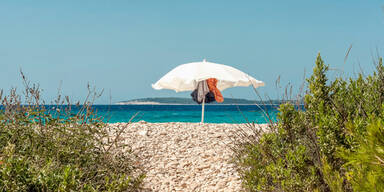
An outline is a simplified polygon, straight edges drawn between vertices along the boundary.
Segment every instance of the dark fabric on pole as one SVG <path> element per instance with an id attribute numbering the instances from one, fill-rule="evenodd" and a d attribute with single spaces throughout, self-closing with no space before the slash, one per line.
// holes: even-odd
<path id="1" fill-rule="evenodd" d="M 209 103 L 215 101 L 215 96 L 213 92 L 208 92 L 205 96 L 205 103 Z M 196 88 L 191 94 L 191 96 L 193 100 L 194 101 L 199 104 L 203 103 L 201 102 L 203 101 L 199 102 L 198 99 L 198 91 Z"/>

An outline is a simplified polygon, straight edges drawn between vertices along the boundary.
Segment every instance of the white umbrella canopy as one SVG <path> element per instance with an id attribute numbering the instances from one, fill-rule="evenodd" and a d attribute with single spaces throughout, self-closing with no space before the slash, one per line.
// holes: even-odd
<path id="1" fill-rule="evenodd" d="M 217 88 L 221 91 L 231 87 L 242 86 L 248 86 L 252 85 L 254 87 L 264 86 L 264 82 L 257 80 L 249 75 L 235 68 L 226 65 L 209 62 L 208 63 L 205 59 L 201 62 L 196 62 L 184 64 L 178 66 L 169 72 L 154 84 L 151 84 L 153 88 L 158 90 L 163 89 L 169 89 L 177 91 L 175 92 L 187 91 L 191 91 L 196 89 L 198 82 L 210 78 L 214 78 L 218 79 Z"/>
<path id="2" fill-rule="evenodd" d="M 260 86 L 264 86 L 264 82 L 260 81 L 237 69 L 226 65 L 208 62 L 205 59 L 201 62 L 196 62 L 184 64 L 178 66 L 169 72 L 154 84 L 151 84 L 153 88 L 158 90 L 163 89 L 169 89 L 177 91 L 175 92 L 188 91 L 192 91 L 197 88 L 198 82 L 211 78 L 216 78 L 218 81 L 216 87 L 221 91 L 231 87 L 242 86 L 248 86 L 252 85 L 255 89 Z M 205 122 L 204 121 L 204 105 L 205 101 L 203 98 L 202 108 L 201 123 Z"/>

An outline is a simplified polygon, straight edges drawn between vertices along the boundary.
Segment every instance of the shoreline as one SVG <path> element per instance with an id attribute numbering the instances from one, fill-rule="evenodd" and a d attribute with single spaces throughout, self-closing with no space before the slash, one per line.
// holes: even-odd
<path id="1" fill-rule="evenodd" d="M 216 123 L 206 122 L 202 123 L 198 122 L 181 122 L 177 121 L 173 122 L 150 122 L 142 120 L 134 122 L 117 122 L 109 123 L 111 122 L 106 123 L 107 125 L 122 124 L 138 124 L 136 123 L 143 124 L 176 124 L 180 123 L 191 124 L 196 124 L 203 125 L 207 124 L 208 125 L 212 124 L 213 125 L 245 125 L 252 124 L 252 122 L 248 123 Z M 255 125 L 266 126 L 269 124 L 267 123 L 254 123 Z"/>
<path id="2" fill-rule="evenodd" d="M 149 104 L 120 104 L 117 103 L 113 104 L 94 104 L 97 105 L 124 105 L 122 106 L 126 105 L 130 106 L 131 105 L 185 105 L 189 106 L 192 105 L 201 106 L 201 104 L 185 104 L 169 103 L 165 103 Z M 230 105 L 264 105 L 262 106 L 268 105 L 266 106 L 273 105 L 281 105 L 279 104 L 261 104 L 257 103 L 251 104 L 214 104 L 208 103 L 206 104 L 205 105 L 205 106 L 210 105 L 220 106 L 221 105 L 227 106 Z"/>

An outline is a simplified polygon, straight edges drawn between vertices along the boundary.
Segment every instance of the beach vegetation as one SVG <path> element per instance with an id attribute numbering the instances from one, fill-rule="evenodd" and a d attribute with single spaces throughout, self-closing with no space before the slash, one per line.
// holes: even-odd
<path id="1" fill-rule="evenodd" d="M 347 78 L 337 77 L 332 80 L 328 79 L 329 66 L 324 63 L 319 53 L 316 60 L 312 75 L 306 79 L 307 90 L 302 98 L 298 99 L 304 102 L 304 109 L 292 102 L 287 102 L 279 106 L 279 111 L 276 122 L 271 122 L 265 131 L 254 131 L 255 135 L 251 137 L 242 137 L 235 149 L 235 159 L 245 188 L 250 191 L 384 191 L 384 67 L 381 57 L 377 60 L 375 73 L 365 76 L 361 73 L 355 78 Z M 259 126 L 248 126 L 254 130 L 258 130 Z"/>
<path id="2" fill-rule="evenodd" d="M 53 107 L 47 108 L 41 97 L 41 92 L 38 86 L 30 84 L 23 75 L 25 86 L 23 94 L 18 94 L 16 89 L 12 89 L 6 96 L 2 90 L 0 94 L 0 191 L 138 191 L 144 175 L 138 166 L 136 157 L 132 155 L 128 146 L 118 141 L 117 137 L 111 137 L 111 132 L 92 109 L 91 104 L 98 94 L 91 91 L 83 105 L 77 104 L 81 108 L 78 113 L 72 115 L 69 97 L 58 97 Z M 121 132 L 123 128 L 115 132 Z"/>

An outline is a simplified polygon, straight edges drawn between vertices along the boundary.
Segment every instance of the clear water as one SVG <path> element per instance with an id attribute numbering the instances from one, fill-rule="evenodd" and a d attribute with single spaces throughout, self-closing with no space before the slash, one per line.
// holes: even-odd
<path id="1" fill-rule="evenodd" d="M 108 123 L 125 122 L 129 122 L 134 115 L 137 114 L 132 120 L 132 122 L 144 121 L 153 123 L 160 122 L 201 122 L 201 105 L 93 105 L 92 108 L 96 112 L 97 116 L 101 117 L 104 122 Z M 278 112 L 277 109 L 278 105 L 206 105 L 205 108 L 204 122 L 209 123 L 245 123 L 249 122 L 260 123 L 268 123 L 269 119 L 275 121 Z M 44 107 L 55 116 L 58 107 L 62 112 L 67 106 L 62 106 L 46 105 Z M 71 114 L 77 114 L 81 107 L 71 106 Z M 0 113 L 5 107 L 0 105 L 0 106 Z"/>
<path id="2" fill-rule="evenodd" d="M 119 122 L 129 122 L 133 115 L 138 114 L 132 121 L 135 122 L 143 120 L 147 122 L 201 122 L 201 105 L 96 105 L 92 107 L 97 111 L 98 115 L 103 117 L 104 121 L 112 123 Z M 206 105 L 205 108 L 204 122 L 209 123 L 248 123 L 246 122 L 264 123 L 268 123 L 268 117 L 264 114 L 267 112 L 272 120 L 276 120 L 277 110 L 277 105 L 271 105 L 260 106 L 252 105 Z"/>

